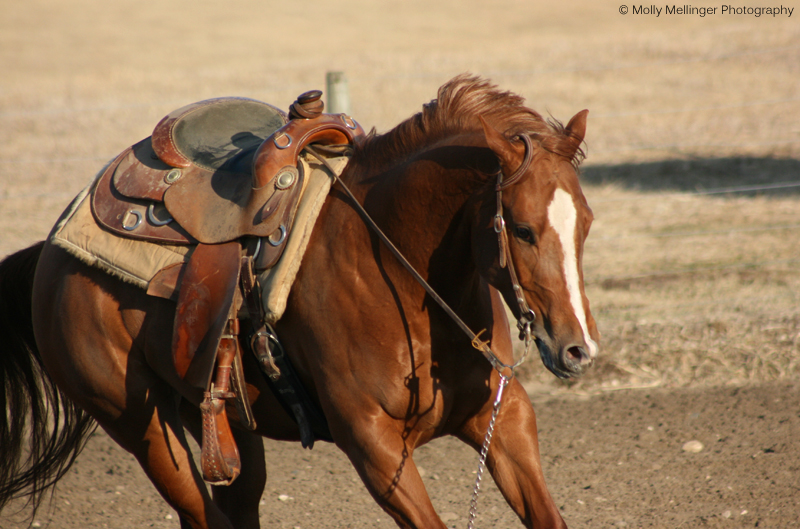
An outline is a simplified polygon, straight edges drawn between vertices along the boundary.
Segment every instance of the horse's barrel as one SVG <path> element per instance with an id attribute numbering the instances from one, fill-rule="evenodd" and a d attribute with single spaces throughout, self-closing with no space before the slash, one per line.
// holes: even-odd
<path id="1" fill-rule="evenodd" d="M 324 103 L 321 98 L 322 94 L 322 90 L 310 90 L 298 96 L 297 100 L 290 106 L 289 115 L 291 119 L 312 119 L 320 116 L 324 109 Z"/>

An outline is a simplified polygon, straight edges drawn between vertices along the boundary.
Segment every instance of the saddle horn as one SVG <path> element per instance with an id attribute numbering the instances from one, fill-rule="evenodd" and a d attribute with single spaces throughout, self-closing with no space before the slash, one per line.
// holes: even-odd
<path id="1" fill-rule="evenodd" d="M 352 118 L 344 114 L 322 114 L 324 106 L 321 100 L 322 92 L 318 90 L 313 90 L 300 95 L 290 108 L 291 120 L 263 142 L 254 156 L 252 189 L 264 188 L 283 169 L 288 166 L 294 167 L 299 154 L 306 145 L 313 143 L 329 145 L 352 143 L 357 137 L 364 134 L 363 128 Z"/>

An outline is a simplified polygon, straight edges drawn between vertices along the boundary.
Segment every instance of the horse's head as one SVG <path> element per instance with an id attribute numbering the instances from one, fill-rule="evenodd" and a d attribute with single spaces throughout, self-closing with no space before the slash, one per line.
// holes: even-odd
<path id="1" fill-rule="evenodd" d="M 509 139 L 483 120 L 484 132 L 488 146 L 498 158 L 501 174 L 491 200 L 486 199 L 473 247 L 482 273 L 501 292 L 517 318 L 532 321 L 530 327 L 545 367 L 561 378 L 581 375 L 593 362 L 598 352 L 598 332 L 585 295 L 582 266 L 583 248 L 593 217 L 579 184 L 575 160 L 585 133 L 587 111 L 581 111 L 565 127 L 552 136 L 524 135 Z"/>

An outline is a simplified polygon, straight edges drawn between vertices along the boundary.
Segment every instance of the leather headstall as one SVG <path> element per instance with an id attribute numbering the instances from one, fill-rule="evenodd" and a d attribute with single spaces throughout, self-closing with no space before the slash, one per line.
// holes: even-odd
<path id="1" fill-rule="evenodd" d="M 530 136 L 523 134 L 517 137 L 523 142 L 525 153 L 521 164 L 509 178 L 504 180 L 502 169 L 498 174 L 497 183 L 495 187 L 496 192 L 497 210 L 494 221 L 494 230 L 498 234 L 499 256 L 499 263 L 502 268 L 508 267 L 512 286 L 519 310 L 517 325 L 520 332 L 520 339 L 524 339 L 528 343 L 531 338 L 531 328 L 536 316 L 534 312 L 527 303 L 511 257 L 505 220 L 503 215 L 502 192 L 520 180 L 527 172 L 531 164 L 533 156 L 533 148 Z"/>

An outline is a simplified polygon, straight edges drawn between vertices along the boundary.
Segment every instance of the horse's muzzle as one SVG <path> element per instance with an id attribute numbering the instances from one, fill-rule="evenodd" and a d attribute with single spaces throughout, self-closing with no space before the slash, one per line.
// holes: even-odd
<path id="1" fill-rule="evenodd" d="M 536 337 L 536 344 L 539 350 L 540 356 L 545 367 L 558 377 L 563 379 L 581 376 L 589 368 L 593 365 L 594 360 L 589 354 L 584 346 L 575 344 L 561 348 L 558 354 L 555 354 L 548 344 L 542 340 Z"/>

